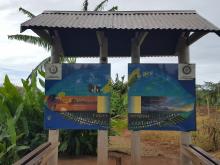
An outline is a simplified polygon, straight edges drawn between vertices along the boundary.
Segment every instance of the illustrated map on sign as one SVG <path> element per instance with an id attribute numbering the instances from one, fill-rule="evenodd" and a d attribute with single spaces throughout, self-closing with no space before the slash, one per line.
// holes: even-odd
<path id="1" fill-rule="evenodd" d="M 48 73 L 49 77 L 45 82 L 45 95 L 46 93 L 45 102 L 45 128 L 50 129 L 108 129 L 109 122 L 110 90 L 110 64 L 65 64 L 52 66 L 52 64 L 47 67 L 50 72 L 50 68 L 57 67 L 57 71 L 61 71 L 61 75 L 55 76 L 56 72 Z M 105 104 L 102 105 L 102 112 L 97 112 L 99 103 L 100 105 L 100 100 L 104 101 Z M 58 80 L 54 79 L 54 77 L 58 77 Z"/>
<path id="2" fill-rule="evenodd" d="M 195 112 L 195 78 L 184 80 L 178 80 L 178 64 L 129 64 L 128 70 L 129 76 L 128 80 L 129 90 L 129 129 L 136 130 L 171 130 L 188 131 L 196 129 Z M 135 108 L 138 101 L 138 96 L 140 97 L 139 101 L 140 107 L 139 109 Z"/>

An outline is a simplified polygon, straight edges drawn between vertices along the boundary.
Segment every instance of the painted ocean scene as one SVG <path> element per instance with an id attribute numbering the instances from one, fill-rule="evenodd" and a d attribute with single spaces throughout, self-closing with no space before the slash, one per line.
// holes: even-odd
<path id="1" fill-rule="evenodd" d="M 195 112 L 195 79 L 191 80 L 178 80 L 178 64 L 129 64 L 128 73 L 129 71 L 129 97 L 140 96 L 141 98 L 141 113 L 137 113 L 133 110 L 134 108 L 132 100 L 129 104 L 129 129 L 136 130 L 169 130 L 190 131 L 196 129 Z"/>
<path id="2" fill-rule="evenodd" d="M 191 97 L 195 96 L 195 79 L 191 80 L 178 80 L 178 64 L 129 64 L 128 67 L 128 83 L 129 87 L 128 94 L 130 96 L 168 96 Z"/>
<path id="3" fill-rule="evenodd" d="M 58 80 L 46 80 L 45 88 L 46 88 L 45 92 L 47 96 L 52 95 L 58 95 L 61 93 L 66 96 L 109 96 L 110 94 L 110 79 L 111 81 L 110 74 L 110 64 L 62 64 L 62 81 Z"/>

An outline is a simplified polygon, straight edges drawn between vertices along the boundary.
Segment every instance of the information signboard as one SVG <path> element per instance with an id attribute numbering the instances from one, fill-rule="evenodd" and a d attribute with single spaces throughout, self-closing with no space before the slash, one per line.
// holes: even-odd
<path id="1" fill-rule="evenodd" d="M 128 83 L 129 88 L 128 92 L 129 98 L 129 108 L 128 123 L 129 129 L 134 130 L 166 130 L 189 131 L 196 129 L 195 108 L 195 66 L 187 64 L 187 68 L 180 70 L 178 69 L 184 67 L 183 65 L 179 66 L 176 64 L 129 64 L 128 69 L 129 78 Z"/>
<path id="2" fill-rule="evenodd" d="M 110 90 L 110 64 L 49 64 L 46 66 L 45 97 L 45 128 L 50 129 L 99 129 L 103 130 L 108 129 L 109 123 Z M 99 106 L 102 106 L 100 112 L 99 110 Z"/>

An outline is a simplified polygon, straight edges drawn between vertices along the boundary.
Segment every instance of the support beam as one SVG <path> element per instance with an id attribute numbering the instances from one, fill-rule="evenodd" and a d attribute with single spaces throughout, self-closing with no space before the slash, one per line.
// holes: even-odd
<path id="1" fill-rule="evenodd" d="M 98 130 L 98 135 L 97 158 L 97 165 L 108 165 L 108 131 L 106 130 Z M 100 46 L 100 63 L 104 64 L 108 62 L 107 58 L 108 56 L 108 40 L 103 32 L 98 31 L 97 33 L 96 31 L 98 41 Z M 101 98 L 100 100 L 102 100 Z"/>
<path id="2" fill-rule="evenodd" d="M 99 51 L 100 55 L 100 63 L 108 63 L 107 56 L 108 58 L 108 40 L 105 35 L 104 32 L 98 31 L 96 33 L 100 48 L 100 53 Z"/>
<path id="3" fill-rule="evenodd" d="M 136 32 L 135 36 L 136 37 L 132 38 L 131 43 L 131 51 L 132 63 L 140 63 L 140 48 L 142 44 L 148 33 L 149 32 Z"/>
<path id="4" fill-rule="evenodd" d="M 38 36 L 46 41 L 50 44 L 52 45 L 53 41 L 48 31 L 44 30 L 43 32 L 43 30 L 33 29 L 31 30 L 36 33 Z"/>
<path id="5" fill-rule="evenodd" d="M 192 162 L 189 157 L 188 157 L 184 154 L 183 153 L 183 146 L 189 146 L 192 142 L 191 137 L 191 133 L 189 132 L 181 132 L 180 135 L 180 164 L 183 165 L 190 165 Z M 181 63 L 190 63 L 189 50 L 189 48 L 186 41 L 187 37 L 186 35 L 182 35 L 179 40 L 177 53 L 178 57 L 178 62 Z"/>
<path id="6" fill-rule="evenodd" d="M 132 131 L 131 136 L 131 165 L 140 165 L 141 163 L 141 154 L 140 137 L 140 131 Z M 131 40 L 131 58 L 132 56 L 131 62 L 134 63 L 140 63 L 140 49 L 141 45 L 146 37 L 148 33 L 149 32 L 138 32 L 134 35 L 136 36 Z M 138 107 L 140 107 L 139 105 Z"/>
<path id="7" fill-rule="evenodd" d="M 61 40 L 58 30 L 54 30 L 55 41 L 56 43 L 56 49 L 58 50 L 56 50 L 58 54 L 59 57 L 64 57 L 64 52 Z"/>
<path id="8" fill-rule="evenodd" d="M 52 36 L 53 40 L 53 41 L 51 53 L 51 63 L 58 63 L 60 62 L 60 58 L 58 50 L 58 46 L 57 39 L 54 35 L 53 38 Z M 59 130 L 49 130 L 48 141 L 49 142 L 51 142 L 51 144 L 55 144 L 59 143 Z M 47 165 L 57 165 L 58 163 L 58 147 L 56 147 L 54 151 L 54 153 L 50 158 L 48 161 Z"/>
<path id="9" fill-rule="evenodd" d="M 189 36 L 187 40 L 187 44 L 188 46 L 191 45 L 198 40 L 207 34 L 209 33 L 207 32 L 195 32 Z"/>
<path id="10" fill-rule="evenodd" d="M 178 62 L 181 63 L 188 63 L 189 61 L 189 50 L 187 44 L 187 40 L 189 33 L 183 32 L 180 36 L 177 43 L 176 50 L 176 51 L 175 55 L 178 56 Z"/>

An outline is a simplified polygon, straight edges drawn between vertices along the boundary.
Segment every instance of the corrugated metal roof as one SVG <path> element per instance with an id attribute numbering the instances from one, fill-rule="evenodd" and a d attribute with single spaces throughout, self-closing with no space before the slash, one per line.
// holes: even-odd
<path id="1" fill-rule="evenodd" d="M 83 29 L 114 29 L 137 30 L 183 30 L 192 31 L 201 30 L 213 32 L 219 32 L 219 28 L 214 25 L 202 17 L 194 11 L 188 11 L 128 11 L 106 12 L 93 12 L 71 11 L 45 11 L 41 14 L 30 20 L 25 22 L 21 26 L 21 32 L 27 29 L 36 28 L 41 28 L 45 29 L 50 28 L 60 28 Z"/>

